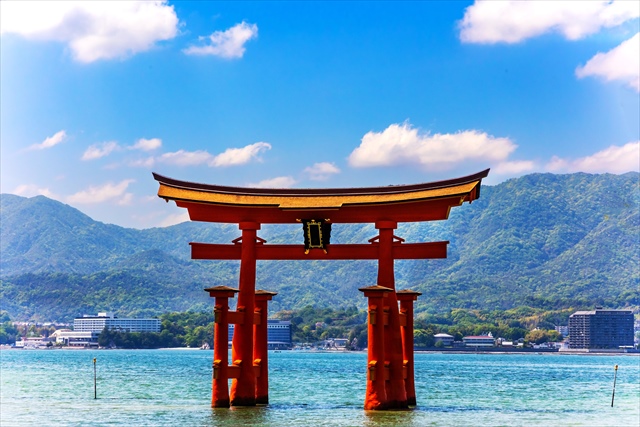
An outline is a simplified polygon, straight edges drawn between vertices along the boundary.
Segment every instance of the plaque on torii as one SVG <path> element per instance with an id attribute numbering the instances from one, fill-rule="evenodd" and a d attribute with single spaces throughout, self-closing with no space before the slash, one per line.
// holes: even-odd
<path id="1" fill-rule="evenodd" d="M 235 323 L 232 345 L 231 365 L 220 366 L 228 361 L 226 355 L 214 360 L 214 376 L 212 390 L 212 406 L 249 406 L 268 402 L 266 330 L 260 319 L 266 319 L 266 297 L 255 290 L 257 260 L 378 260 L 377 284 L 360 289 L 368 299 L 369 346 L 365 409 L 402 409 L 416 404 L 413 363 L 413 303 L 420 293 L 395 290 L 394 261 L 398 259 L 423 259 L 446 258 L 448 241 L 408 243 L 393 234 L 399 222 L 418 222 L 448 219 L 451 208 L 479 198 L 482 179 L 490 173 L 488 169 L 472 175 L 444 181 L 419 184 L 364 188 L 310 189 L 270 189 L 221 186 L 180 181 L 154 173 L 154 177 L 159 184 L 158 196 L 188 210 L 190 220 L 197 221 L 238 224 L 242 235 L 228 244 L 190 242 L 192 259 L 225 260 L 241 260 L 238 290 L 231 288 L 206 288 L 216 300 L 216 309 L 225 325 Z M 333 223 L 373 223 L 379 233 L 365 244 L 331 244 L 328 238 Z M 262 224 L 282 224 L 302 223 L 304 244 L 270 244 L 256 235 Z M 238 292 L 237 311 L 228 313 L 227 299 Z M 233 382 L 229 392 L 227 384 L 229 379 Z M 223 343 L 219 336 L 215 343 Z"/>

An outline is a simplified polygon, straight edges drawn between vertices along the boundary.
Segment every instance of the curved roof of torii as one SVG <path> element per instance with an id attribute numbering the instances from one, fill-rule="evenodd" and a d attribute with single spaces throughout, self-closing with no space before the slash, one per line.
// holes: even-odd
<path id="1" fill-rule="evenodd" d="M 353 223 L 386 221 L 409 222 L 436 220 L 448 218 L 450 208 L 479 198 L 481 182 L 489 173 L 488 169 L 472 175 L 443 181 L 419 184 L 361 188 L 309 189 L 275 189 L 232 187 L 195 183 L 177 180 L 153 173 L 160 185 L 158 196 L 168 201 L 173 199 L 179 207 L 187 208 L 191 219 L 197 221 L 232 223 L 246 222 L 269 223 L 294 223 L 301 219 L 325 219 L 335 223 Z"/>

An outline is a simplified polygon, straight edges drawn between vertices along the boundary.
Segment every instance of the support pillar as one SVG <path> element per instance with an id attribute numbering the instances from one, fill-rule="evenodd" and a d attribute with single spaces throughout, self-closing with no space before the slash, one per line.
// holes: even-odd
<path id="1" fill-rule="evenodd" d="M 387 400 L 389 409 L 404 409 L 408 408 L 403 373 L 403 364 L 402 343 L 398 302 L 395 291 L 394 264 L 393 247 L 394 231 L 397 227 L 397 221 L 377 221 L 375 225 L 379 232 L 378 286 L 389 288 L 393 291 L 385 295 L 384 300 L 385 307 L 389 307 L 389 324 L 385 331 L 385 355 L 389 364 L 389 380 L 386 385 Z"/>
<path id="2" fill-rule="evenodd" d="M 256 322 L 254 325 L 254 334 L 253 363 L 258 373 L 256 380 L 255 399 L 256 404 L 268 404 L 269 400 L 268 394 L 269 390 L 268 383 L 268 303 L 277 293 L 258 289 L 255 293 L 255 314 Z"/>
<path id="3" fill-rule="evenodd" d="M 384 296 L 394 290 L 381 286 L 372 286 L 358 289 L 368 298 L 368 348 L 367 385 L 364 406 L 364 410 L 381 410 L 388 409 L 388 399 L 385 384 L 388 373 L 385 367 L 385 325 Z"/>
<path id="4" fill-rule="evenodd" d="M 234 334 L 232 342 L 232 361 L 239 371 L 238 376 L 232 380 L 230 395 L 230 405 L 235 406 L 255 406 L 256 402 L 255 396 L 256 384 L 256 379 L 253 367 L 253 324 L 255 304 L 256 256 L 256 242 L 257 232 L 260 228 L 260 224 L 255 222 L 240 222 L 239 227 L 242 231 L 241 246 L 241 259 L 239 281 L 239 290 L 237 312 L 241 313 L 239 322 L 235 324 Z"/>
<path id="5" fill-rule="evenodd" d="M 422 293 L 409 290 L 401 290 L 396 293 L 397 298 L 400 302 L 400 312 L 404 319 L 404 324 L 401 328 L 403 356 L 405 371 L 405 388 L 408 406 L 416 406 L 415 380 L 414 375 L 414 315 L 413 304 Z"/>
<path id="6" fill-rule="evenodd" d="M 228 354 L 228 338 L 229 310 L 228 299 L 234 297 L 235 293 L 240 292 L 236 289 L 224 286 L 217 286 L 205 289 L 211 297 L 215 298 L 214 317 L 213 367 L 212 384 L 212 395 L 211 406 L 214 408 L 221 407 L 228 408 L 230 405 L 228 381 L 229 377 Z"/>

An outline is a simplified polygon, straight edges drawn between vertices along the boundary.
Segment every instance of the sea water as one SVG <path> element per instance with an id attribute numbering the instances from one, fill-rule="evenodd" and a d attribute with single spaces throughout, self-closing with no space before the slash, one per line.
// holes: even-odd
<path id="1" fill-rule="evenodd" d="M 424 353 L 415 355 L 417 408 L 405 411 L 366 411 L 362 410 L 365 388 L 366 354 L 286 351 L 269 354 L 270 405 L 250 408 L 210 409 L 212 351 L 188 350 L 8 350 L 0 352 L 0 426 L 11 426 L 375 426 L 640 426 L 640 357 L 627 355 L 477 354 Z M 611 408 L 615 364 L 619 365 L 614 404 Z M 94 356 L 96 360 L 97 399 L 94 399 Z"/>

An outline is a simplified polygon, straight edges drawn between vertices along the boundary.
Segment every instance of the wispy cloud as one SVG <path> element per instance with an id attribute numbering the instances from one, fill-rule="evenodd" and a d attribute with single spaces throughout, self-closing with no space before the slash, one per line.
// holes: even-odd
<path id="1" fill-rule="evenodd" d="M 212 159 L 212 155 L 206 151 L 202 150 L 194 151 L 179 150 L 175 152 L 164 153 L 157 159 L 161 162 L 181 166 L 193 166 L 207 163 Z"/>
<path id="2" fill-rule="evenodd" d="M 12 193 L 23 197 L 31 197 L 41 195 L 54 199 L 59 199 L 59 196 L 52 192 L 49 188 L 45 187 L 41 187 L 34 184 L 22 184 L 15 188 Z"/>
<path id="3" fill-rule="evenodd" d="M 608 81 L 615 80 L 620 80 L 640 93 L 640 33 L 636 33 L 633 37 L 623 42 L 619 45 L 606 53 L 599 53 L 594 56 L 583 66 L 576 68 L 576 77 L 581 78 L 591 76 L 601 77 Z"/>
<path id="4" fill-rule="evenodd" d="M 634 142 L 630 142 L 622 146 L 617 146 L 613 145 L 592 155 L 575 159 L 565 159 L 555 156 L 546 164 L 546 170 L 559 173 L 564 172 L 610 173 L 623 173 L 640 170 L 640 140 Z"/>
<path id="5" fill-rule="evenodd" d="M 114 141 L 110 141 L 91 145 L 85 151 L 81 159 L 86 161 L 87 160 L 92 160 L 104 157 L 115 151 L 120 149 L 118 143 Z"/>
<path id="6" fill-rule="evenodd" d="M 132 150 L 138 150 L 146 152 L 156 150 L 162 146 L 162 140 L 158 138 L 154 138 L 150 139 L 141 138 L 136 141 L 136 143 L 128 148 Z"/>
<path id="7" fill-rule="evenodd" d="M 159 227 L 166 227 L 174 225 L 185 222 L 190 221 L 189 215 L 187 211 L 176 214 L 171 214 L 167 216 L 160 222 Z"/>
<path id="8" fill-rule="evenodd" d="M 244 55 L 246 48 L 244 47 L 245 43 L 252 39 L 257 38 L 258 34 L 258 28 L 256 24 L 249 24 L 244 21 L 224 31 L 217 31 L 206 37 L 198 37 L 202 41 L 208 40 L 208 44 L 201 46 L 191 46 L 183 51 L 187 55 L 209 55 L 216 56 L 228 59 L 236 58 L 240 58 Z"/>
<path id="9" fill-rule="evenodd" d="M 133 196 L 129 193 L 125 192 L 131 183 L 136 181 L 132 179 L 127 179 L 114 184 L 110 182 L 99 186 L 92 186 L 67 197 L 66 201 L 70 203 L 85 204 L 96 204 L 108 201 L 113 201 L 118 204 L 129 204 L 131 201 Z"/>
<path id="10" fill-rule="evenodd" d="M 28 150 L 41 150 L 50 148 L 55 146 L 59 144 L 65 140 L 67 135 L 65 130 L 61 130 L 52 136 L 46 138 L 43 142 L 38 144 L 34 144 L 28 147 Z"/>
<path id="11" fill-rule="evenodd" d="M 260 153 L 271 149 L 271 144 L 264 142 L 256 142 L 258 143 L 251 144 L 241 148 L 229 148 L 222 153 L 213 157 L 209 163 L 212 166 L 232 166 L 246 164 L 253 160 L 261 161 Z"/>
<path id="12" fill-rule="evenodd" d="M 527 160 L 523 160 L 521 161 L 509 161 L 501 162 L 491 168 L 492 173 L 500 175 L 506 175 L 510 176 L 519 175 L 525 173 L 530 172 L 536 169 L 536 162 Z"/>
<path id="13" fill-rule="evenodd" d="M 0 26 L 2 33 L 14 33 L 33 40 L 51 40 L 66 43 L 70 48 L 75 59 L 80 62 L 89 63 L 94 61 L 124 57 L 151 49 L 159 41 L 171 39 L 177 35 L 179 22 L 173 6 L 169 6 L 166 1 L 27 1 L 3 1 L 0 19 Z"/>
<path id="14" fill-rule="evenodd" d="M 340 173 L 340 169 L 332 163 L 326 162 L 320 162 L 313 165 L 304 169 L 304 173 L 308 175 L 309 179 L 317 181 L 323 181 L 328 179 L 332 175 Z"/>
<path id="15" fill-rule="evenodd" d="M 495 163 L 505 161 L 508 157 L 517 147 L 509 138 L 497 138 L 476 130 L 468 130 L 450 134 L 437 134 L 421 133 L 409 123 L 391 125 L 382 132 L 369 132 L 363 137 L 360 145 L 350 155 L 348 159 L 351 166 L 358 167 L 390 166 L 405 165 L 417 165 L 439 169 L 446 169 L 466 161 L 481 161 Z"/>
<path id="16" fill-rule="evenodd" d="M 296 184 L 297 182 L 293 177 L 289 176 L 282 176 L 260 181 L 256 183 L 249 183 L 248 186 L 258 188 L 289 188 Z"/>
<path id="17" fill-rule="evenodd" d="M 512 0 L 510 1 L 477 1 L 466 9 L 463 19 L 458 23 L 461 42 L 490 44 L 495 43 L 515 43 L 550 32 L 558 32 L 570 40 L 577 40 L 598 32 L 603 28 L 614 27 L 639 16 L 640 12 L 637 2 L 620 0 L 608 1 L 576 1 L 528 1 Z"/>

